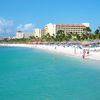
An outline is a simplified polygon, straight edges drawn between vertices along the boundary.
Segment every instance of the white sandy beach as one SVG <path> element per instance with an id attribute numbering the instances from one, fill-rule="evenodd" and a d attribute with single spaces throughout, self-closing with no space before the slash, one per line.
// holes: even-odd
<path id="1" fill-rule="evenodd" d="M 62 54 L 69 55 L 76 57 L 80 57 L 82 60 L 83 49 L 85 48 L 81 49 L 77 47 L 69 46 L 70 47 L 66 46 L 58 45 L 60 46 L 56 45 L 41 45 L 37 44 L 39 45 L 33 44 L 0 44 L 0 46 L 9 46 L 24 47 L 34 48 L 41 49 L 46 51 L 50 51 Z M 88 54 L 90 55 L 86 54 L 85 58 L 88 59 L 100 60 L 100 47 L 95 47 L 97 48 L 89 48 L 90 53 Z"/>
<path id="2" fill-rule="evenodd" d="M 36 48 L 48 51 L 51 51 L 56 52 L 61 54 L 61 53 L 66 55 L 70 55 L 75 57 L 79 57 L 82 58 L 83 50 L 84 49 L 88 49 L 86 48 L 80 49 L 76 47 L 70 46 L 71 47 L 64 46 L 66 47 L 59 45 L 61 46 L 53 45 L 33 45 L 33 48 Z M 89 56 L 88 53 L 85 58 L 89 59 L 100 60 L 100 47 L 96 48 L 89 48 L 90 54 L 89 52 Z"/>

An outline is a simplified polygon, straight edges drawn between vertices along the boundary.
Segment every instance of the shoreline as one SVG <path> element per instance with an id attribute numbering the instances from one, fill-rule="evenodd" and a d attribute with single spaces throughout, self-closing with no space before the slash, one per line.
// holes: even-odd
<path id="1" fill-rule="evenodd" d="M 26 47 L 30 48 L 39 49 L 50 52 L 54 52 L 60 54 L 69 55 L 67 56 L 77 57 L 82 59 L 82 53 L 84 48 L 82 49 L 75 47 L 71 46 L 69 47 L 61 45 L 57 46 L 59 45 L 47 45 L 41 44 L 43 45 L 39 44 L 0 44 L 0 46 L 16 47 Z M 100 47 L 96 48 L 89 48 L 90 52 L 90 54 L 88 55 L 86 55 L 85 59 L 98 60 L 99 62 L 100 58 L 100 50 L 99 52 L 100 48 Z M 98 51 L 96 51 L 97 48 Z"/>
<path id="2" fill-rule="evenodd" d="M 34 48 L 41 49 L 42 50 L 55 52 L 61 54 L 65 54 L 65 55 L 77 57 L 83 59 L 82 56 L 83 52 L 82 54 L 84 48 L 82 49 L 76 48 L 76 49 L 75 51 L 75 47 L 64 47 L 60 45 L 61 46 L 53 45 L 34 45 L 33 49 Z M 96 60 L 99 61 L 100 59 L 100 51 L 99 52 L 95 52 L 96 49 L 99 50 L 100 50 L 100 47 L 98 48 L 92 48 L 90 49 L 89 47 L 90 52 L 89 56 L 88 53 L 85 58 L 86 59 Z M 55 47 L 56 47 L 56 48 L 55 49 Z"/>
<path id="3" fill-rule="evenodd" d="M 28 44 L 0 44 L 0 46 L 4 46 L 13 47 L 25 47 L 32 48 L 33 45 L 31 44 L 32 45 Z"/>

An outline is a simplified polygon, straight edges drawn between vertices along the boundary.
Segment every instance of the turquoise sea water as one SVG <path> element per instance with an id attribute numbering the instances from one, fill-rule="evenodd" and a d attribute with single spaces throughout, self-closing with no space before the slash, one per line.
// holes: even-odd
<path id="1" fill-rule="evenodd" d="M 78 59 L 80 58 L 67 57 L 63 55 L 54 54 L 54 53 L 45 52 L 41 50 L 36 49 L 12 47 L 0 47 L 0 100 L 100 100 L 100 65 L 99 61 L 86 60 Z"/>

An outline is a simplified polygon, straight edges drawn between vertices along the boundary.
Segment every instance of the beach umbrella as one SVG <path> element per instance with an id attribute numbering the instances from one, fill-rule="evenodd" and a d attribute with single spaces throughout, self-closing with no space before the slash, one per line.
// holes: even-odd
<path id="1" fill-rule="evenodd" d="M 92 44 L 88 41 L 84 41 L 80 43 L 82 44 L 80 45 L 88 45 Z"/>

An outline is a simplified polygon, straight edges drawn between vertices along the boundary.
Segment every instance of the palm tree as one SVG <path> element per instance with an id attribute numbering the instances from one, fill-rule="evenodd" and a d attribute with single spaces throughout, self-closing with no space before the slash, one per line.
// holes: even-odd
<path id="1" fill-rule="evenodd" d="M 95 30 L 94 34 L 95 32 L 95 37 L 96 39 L 100 39 L 100 26 Z"/>
<path id="2" fill-rule="evenodd" d="M 100 34 L 99 29 L 96 29 L 94 33 L 97 34 L 99 34 L 99 32 Z"/>
<path id="3" fill-rule="evenodd" d="M 56 41 L 64 41 L 65 37 L 64 31 L 62 30 L 58 30 L 57 34 L 56 35 Z"/>
<path id="4" fill-rule="evenodd" d="M 76 34 L 77 41 L 78 39 L 80 42 L 81 38 L 80 34 Z"/>
<path id="5" fill-rule="evenodd" d="M 95 39 L 100 39 L 100 34 L 95 34 Z"/>
<path id="6" fill-rule="evenodd" d="M 90 27 L 87 27 L 83 28 L 83 30 L 85 33 L 86 34 L 90 33 L 91 31 Z"/>
<path id="7" fill-rule="evenodd" d="M 43 40 L 50 41 L 51 36 L 50 35 L 48 32 L 46 35 L 42 35 L 41 38 Z"/>
<path id="8" fill-rule="evenodd" d="M 85 34 L 81 34 L 81 40 L 87 40 L 88 39 L 88 35 Z"/>
<path id="9" fill-rule="evenodd" d="M 71 40 L 72 38 L 72 33 L 68 33 L 66 34 L 67 40 Z"/>
<path id="10" fill-rule="evenodd" d="M 99 32 L 100 34 L 100 26 L 98 26 Z"/>
<path id="11" fill-rule="evenodd" d="M 95 32 L 93 33 L 98 34 L 100 33 L 100 25 L 95 31 Z"/>

